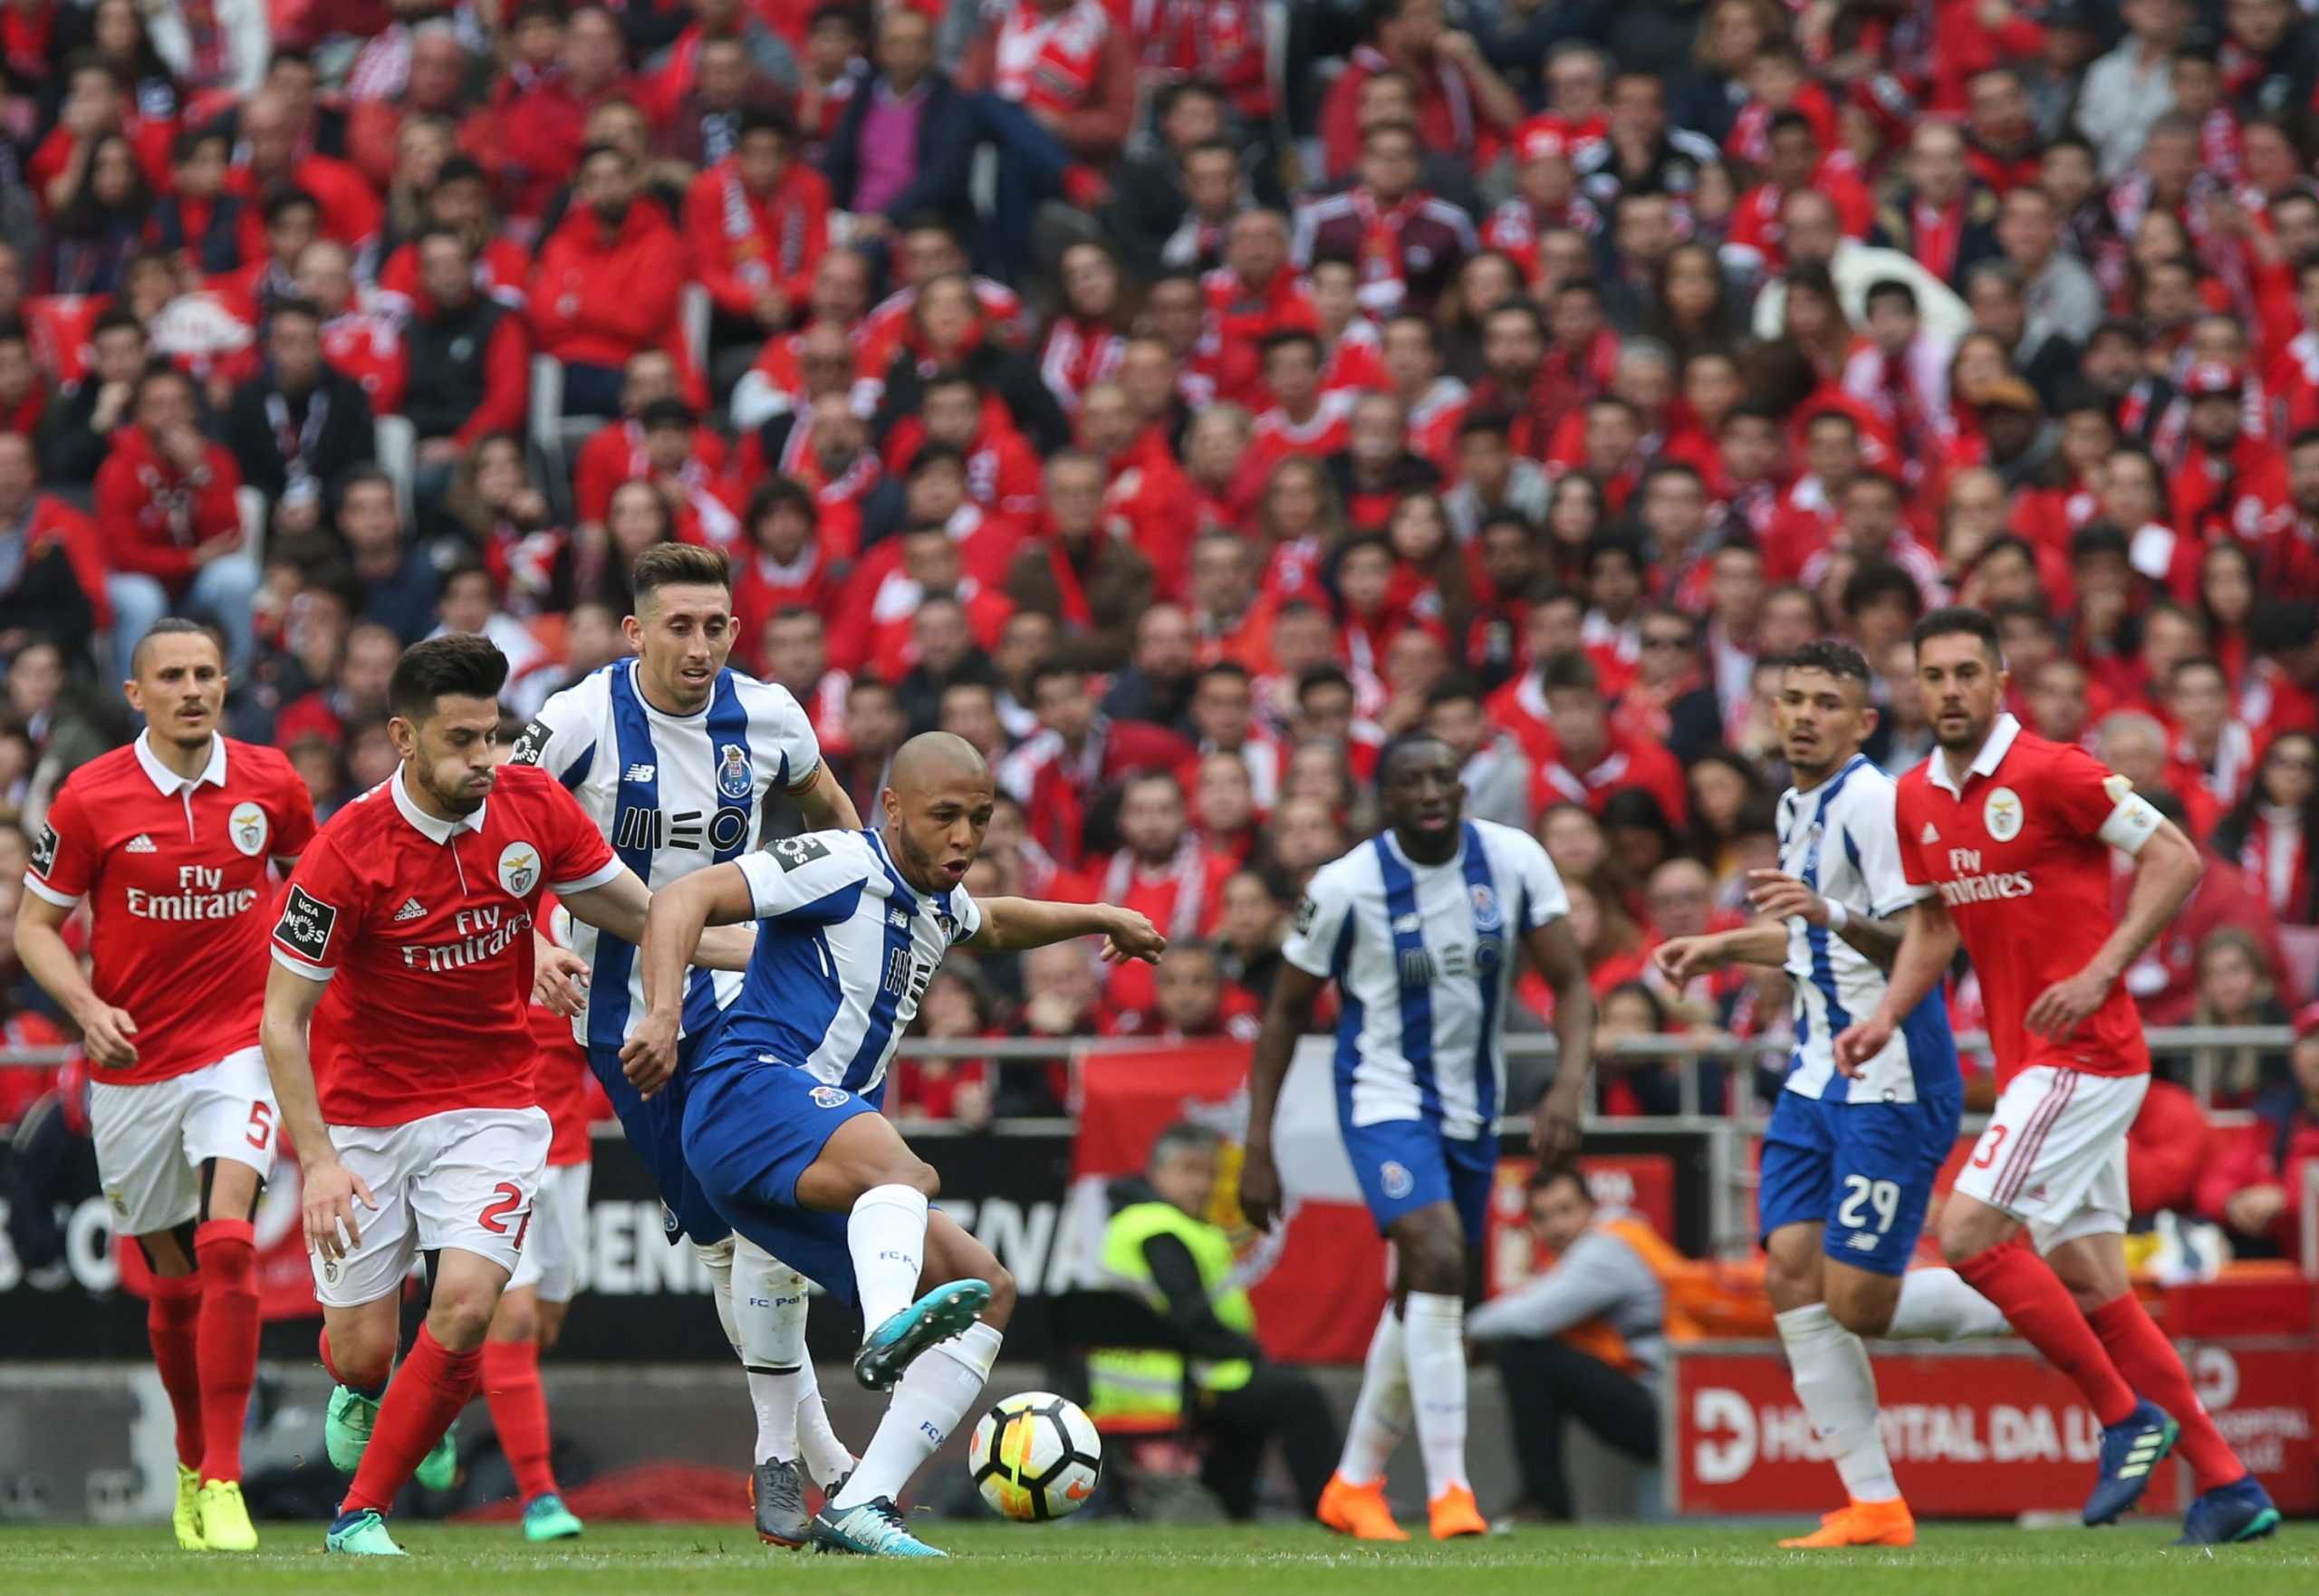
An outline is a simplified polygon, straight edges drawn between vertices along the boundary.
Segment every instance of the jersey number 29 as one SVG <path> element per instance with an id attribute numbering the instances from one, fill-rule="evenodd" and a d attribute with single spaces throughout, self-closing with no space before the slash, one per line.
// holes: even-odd
<path id="1" fill-rule="evenodd" d="M 1898 1183 L 1888 1180 L 1872 1180 L 1865 1176 L 1854 1174 L 1846 1177 L 1847 1197 L 1838 1209 L 1837 1219 L 1846 1228 L 1862 1229 L 1867 1222 L 1864 1207 L 1873 1207 L 1878 1235 L 1888 1233 L 1897 1219 L 1900 1194 Z"/>

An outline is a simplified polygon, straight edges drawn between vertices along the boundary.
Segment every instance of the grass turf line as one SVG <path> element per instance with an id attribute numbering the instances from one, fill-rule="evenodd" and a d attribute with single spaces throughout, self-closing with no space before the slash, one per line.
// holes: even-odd
<path id="1" fill-rule="evenodd" d="M 165 1528 L 0 1528 L 0 1591 L 186 1596 L 313 1595 L 319 1580 L 365 1592 L 522 1596 L 630 1591 L 765 1596 L 769 1584 L 856 1596 L 935 1590 L 948 1596 L 1182 1596 L 1210 1587 L 1238 1596 L 1337 1596 L 1349 1590 L 1485 1596 L 2120 1596 L 2141 1591 L 2243 1596 L 2319 1590 L 2319 1526 L 2295 1525 L 2266 1543 L 2216 1551 L 2167 1548 L 2172 1524 L 2148 1521 L 2111 1531 L 2027 1532 L 2003 1526 L 1930 1526 L 1912 1550 L 1795 1554 L 1775 1549 L 1781 1528 L 1670 1525 L 1541 1528 L 1446 1545 L 1362 1546 L 1304 1526 L 1020 1526 L 926 1523 L 924 1534 L 959 1556 L 941 1564 L 817 1557 L 762 1547 L 744 1526 L 598 1526 L 577 1543 L 527 1547 L 514 1528 L 413 1524 L 397 1532 L 414 1556 L 395 1562 L 321 1558 L 321 1525 L 261 1524 L 262 1552 L 251 1556 L 179 1553 Z"/>

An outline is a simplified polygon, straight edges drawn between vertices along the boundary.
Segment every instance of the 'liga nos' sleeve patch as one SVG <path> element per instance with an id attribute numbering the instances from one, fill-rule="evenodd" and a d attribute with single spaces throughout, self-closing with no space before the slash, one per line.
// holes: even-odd
<path id="1" fill-rule="evenodd" d="M 831 856 L 830 846 L 818 837 L 810 834 L 777 840 L 766 850 L 784 871 L 794 871 Z"/>
<path id="2" fill-rule="evenodd" d="M 511 763 L 537 766 L 552 736 L 552 730 L 543 718 L 534 718 L 524 726 L 513 744 L 508 756 Z"/>
<path id="3" fill-rule="evenodd" d="M 30 860 L 32 870 L 44 880 L 53 871 L 60 841 L 53 824 L 44 824 L 37 840 L 31 850 Z"/>
<path id="4" fill-rule="evenodd" d="M 1310 935 L 1317 918 L 1318 907 L 1312 896 L 1306 895 L 1300 899 L 1295 913 L 1294 927 L 1294 933 L 1299 936 Z"/>
<path id="5" fill-rule="evenodd" d="M 274 936 L 287 949 L 319 966 L 326 962 L 337 909 L 311 897 L 299 886 L 292 884 Z"/>

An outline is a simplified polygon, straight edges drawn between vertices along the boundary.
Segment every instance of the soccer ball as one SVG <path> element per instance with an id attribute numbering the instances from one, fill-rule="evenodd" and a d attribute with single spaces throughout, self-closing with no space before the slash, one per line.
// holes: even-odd
<path id="1" fill-rule="evenodd" d="M 1004 1398 L 981 1417 L 970 1439 L 968 1472 L 985 1500 L 1000 1516 L 1017 1521 L 1040 1522 L 1068 1516 L 1083 1505 L 1096 1486 L 1102 1472 L 1102 1443 L 1092 1421 L 1078 1405 L 1056 1394 L 1034 1391 Z"/>

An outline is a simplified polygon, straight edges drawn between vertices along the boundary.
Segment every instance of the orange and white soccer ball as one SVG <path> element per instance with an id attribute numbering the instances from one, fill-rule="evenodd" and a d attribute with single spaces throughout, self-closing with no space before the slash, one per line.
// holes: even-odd
<path id="1" fill-rule="evenodd" d="M 1102 1443 L 1092 1421 L 1081 1408 L 1065 1398 L 1048 1392 L 1023 1392 L 1002 1399 L 982 1415 L 969 1441 L 969 1472 L 986 1503 L 1002 1517 L 1023 1522 L 1044 1522 L 1074 1514 L 1093 1493 L 1102 1471 Z"/>

